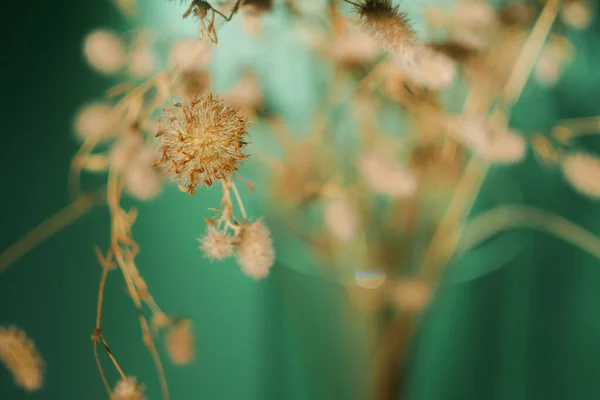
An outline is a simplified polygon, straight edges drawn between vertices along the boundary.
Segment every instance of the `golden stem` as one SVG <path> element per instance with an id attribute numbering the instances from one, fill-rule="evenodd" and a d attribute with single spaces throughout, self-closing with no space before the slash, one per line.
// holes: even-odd
<path id="1" fill-rule="evenodd" d="M 104 385 L 109 395 L 110 397 L 112 393 L 112 392 L 111 388 L 108 382 L 101 364 L 101 362 L 99 358 L 97 347 L 97 340 L 94 340 L 93 343 L 94 354 L 99 371 L 100 374 Z"/>
<path id="2" fill-rule="evenodd" d="M 538 229 L 553 235 L 573 244 L 592 255 L 600 259 L 600 238 L 576 224 L 559 215 L 529 206 L 513 205 L 509 205 L 496 208 L 483 213 L 474 218 L 467 226 L 459 244 L 457 251 L 463 253 L 500 232 L 521 227 L 526 228 Z"/>
<path id="3" fill-rule="evenodd" d="M 104 200 L 105 187 L 102 188 L 88 194 L 82 195 L 75 200 L 70 204 L 52 216 L 22 237 L 16 242 L 7 248 L 0 256 L 0 274 L 26 254 L 40 244 L 53 235 L 77 220 L 88 212 L 95 206 L 101 204 Z"/>
<path id="4" fill-rule="evenodd" d="M 116 358 L 109 347 L 107 342 L 106 341 L 102 332 L 99 332 L 99 338 L 101 341 L 109 357 L 113 363 L 115 367 L 123 379 L 127 379 L 126 375 L 121 367 L 117 361 Z"/>
<path id="5" fill-rule="evenodd" d="M 244 220 L 247 220 L 247 216 L 241 197 L 237 188 L 234 182 L 232 180 L 231 183 L 231 187 L 234 193 L 237 202 Z"/>

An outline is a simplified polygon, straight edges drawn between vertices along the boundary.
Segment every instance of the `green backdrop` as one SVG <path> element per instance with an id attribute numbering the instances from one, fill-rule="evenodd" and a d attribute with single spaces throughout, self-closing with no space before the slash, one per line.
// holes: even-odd
<path id="1" fill-rule="evenodd" d="M 201 256 L 195 239 L 204 229 L 205 208 L 219 200 L 215 189 L 189 198 L 170 185 L 157 200 L 139 205 L 140 215 L 133 233 L 143 247 L 137 262 L 155 298 L 166 310 L 193 319 L 197 344 L 197 361 L 190 367 L 176 368 L 166 364 L 173 399 L 354 399 L 369 373 L 361 347 L 348 350 L 360 333 L 346 329 L 341 288 L 301 271 L 306 262 L 297 246 L 278 242 L 277 250 L 292 268 L 276 264 L 269 278 L 259 282 L 247 279 L 232 262 L 212 264 Z M 452 263 L 413 343 L 408 363 L 409 382 L 405 393 L 410 400 L 527 399 L 594 399 L 600 397 L 600 271 L 598 260 L 546 234 L 517 229 L 497 237 Z M 0 248 L 4 248 L 68 202 L 66 175 L 71 157 L 77 148 L 71 132 L 72 115 L 82 102 L 99 96 L 112 82 L 90 71 L 81 57 L 81 39 L 94 27 L 124 27 L 124 23 L 108 1 L 77 2 L 57 0 L 35 3 L 15 2 L 6 8 L 2 34 L 3 122 L 1 219 Z M 96 243 L 106 248 L 109 236 L 108 211 L 101 207 L 35 250 L 0 277 L 0 324 L 18 324 L 35 340 L 47 363 L 46 385 L 40 392 L 29 396 L 16 389 L 9 374 L 0 368 L 0 399 L 104 399 L 106 395 L 95 366 L 90 337 L 94 327 L 97 286 L 101 273 L 92 249 Z M 286 34 L 268 34 L 269 41 L 261 45 L 235 35 L 241 28 L 236 20 L 220 31 L 222 46 L 215 58 L 216 87 L 230 87 L 242 66 L 254 65 L 270 102 L 302 129 L 319 94 L 318 86 L 327 79 L 301 47 L 290 47 Z M 514 114 L 513 125 L 527 133 L 549 129 L 557 118 L 600 115 L 600 25 L 597 21 L 586 33 L 568 33 L 577 50 L 575 64 L 555 89 L 548 91 L 529 84 Z M 562 181 L 559 172 L 539 166 L 531 154 L 522 165 L 493 169 L 475 208 L 478 212 L 502 203 L 519 202 L 554 211 L 600 235 L 600 204 L 580 197 Z M 109 277 L 103 324 L 106 337 L 127 372 L 146 384 L 152 400 L 160 397 L 152 361 L 141 343 L 137 317 L 118 273 Z M 164 21 L 159 0 L 147 10 L 146 21 Z M 274 18 L 268 25 L 270 32 L 284 32 L 289 21 Z M 588 138 L 580 140 L 580 146 L 600 152 L 598 140 Z M 179 32 L 180 20 L 159 27 L 171 36 Z M 250 212 L 259 216 L 262 206 L 255 200 L 250 200 Z M 182 30 L 194 33 L 195 26 L 190 20 Z M 285 234 L 275 225 L 274 237 Z"/>

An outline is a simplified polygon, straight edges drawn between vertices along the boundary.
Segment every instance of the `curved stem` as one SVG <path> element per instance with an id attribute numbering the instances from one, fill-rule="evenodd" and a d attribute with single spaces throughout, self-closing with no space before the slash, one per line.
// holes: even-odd
<path id="1" fill-rule="evenodd" d="M 511 205 L 496 208 L 479 215 L 471 222 L 467 226 L 456 251 L 463 253 L 500 232 L 518 228 L 530 228 L 539 230 L 553 235 L 575 245 L 590 254 L 600 259 L 600 238 L 576 224 L 559 215 L 529 206 Z"/>
<path id="2" fill-rule="evenodd" d="M 112 391 L 106 377 L 99 358 L 97 347 L 97 340 L 94 340 L 93 343 L 94 354 L 98 368 L 100 374 L 104 385 L 109 395 L 110 397 L 112 393 Z"/>
<path id="3" fill-rule="evenodd" d="M 94 207 L 100 204 L 104 201 L 105 188 L 104 187 L 88 194 L 82 195 L 69 205 L 52 216 L 22 237 L 0 254 L 0 274 L 30 251 L 50 237 L 77 220 L 88 212 Z"/>

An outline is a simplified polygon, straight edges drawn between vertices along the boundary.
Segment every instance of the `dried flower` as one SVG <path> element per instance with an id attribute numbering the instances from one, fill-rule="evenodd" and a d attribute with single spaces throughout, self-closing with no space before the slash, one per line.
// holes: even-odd
<path id="1" fill-rule="evenodd" d="M 171 108 L 165 110 L 159 122 L 160 126 L 157 134 L 159 151 L 162 155 L 157 164 L 171 175 L 172 179 L 187 189 L 191 196 L 194 192 L 196 186 L 203 184 L 210 187 L 214 181 L 228 177 L 238 169 L 239 162 L 245 159 L 247 155 L 242 154 L 242 148 L 247 144 L 243 139 L 247 132 L 245 128 L 246 123 L 237 111 L 209 93 L 186 103 L 177 103 Z"/>
<path id="2" fill-rule="evenodd" d="M 564 175 L 567 180 L 576 190 L 585 195 L 594 198 L 600 198 L 600 159 L 593 155 L 582 152 L 575 152 L 564 157 L 561 164 Z"/>
<path id="3" fill-rule="evenodd" d="M 332 56 L 338 63 L 347 68 L 351 68 L 364 65 L 366 63 L 374 61 L 380 52 L 377 46 L 376 40 L 370 35 L 361 32 L 357 33 L 344 35 L 336 35 L 333 40 L 332 47 Z"/>
<path id="4" fill-rule="evenodd" d="M 39 389 L 43 386 L 43 373 L 44 367 L 43 362 L 34 344 L 26 335 L 22 330 L 14 327 L 0 327 L 0 360 L 13 375 L 16 384 L 29 392 L 35 391 Z"/>
<path id="5" fill-rule="evenodd" d="M 324 222 L 326 227 L 334 236 L 337 240 L 344 242 L 348 241 L 355 237 L 358 229 L 359 221 L 358 216 L 349 198 L 340 190 L 333 193 L 328 193 L 324 200 Z"/>
<path id="6" fill-rule="evenodd" d="M 141 136 L 138 132 L 127 130 L 122 133 L 111 149 L 109 157 L 111 167 L 117 171 L 123 173 L 135 158 L 138 152 L 142 149 L 144 144 Z"/>
<path id="7" fill-rule="evenodd" d="M 234 252 L 234 239 L 225 233 L 220 231 L 211 225 L 208 225 L 205 236 L 198 240 L 201 244 L 200 248 L 203 252 L 205 256 L 212 260 L 220 260 L 232 256 Z"/>
<path id="8" fill-rule="evenodd" d="M 156 61 L 154 55 L 151 50 L 148 46 L 139 46 L 130 51 L 129 58 L 128 71 L 131 76 L 135 78 L 145 78 L 151 75 L 154 71 L 156 67 Z"/>
<path id="9" fill-rule="evenodd" d="M 566 1 L 561 10 L 560 17 L 565 24 L 575 29 L 583 30 L 587 28 L 591 23 L 593 15 L 588 4 L 585 0 L 573 0 L 569 1 Z"/>
<path id="10" fill-rule="evenodd" d="M 174 364 L 183 365 L 190 363 L 194 357 L 195 353 L 194 346 L 194 337 L 191 328 L 191 321 L 187 320 L 181 320 L 174 325 L 166 337 L 166 348 Z"/>
<path id="11" fill-rule="evenodd" d="M 75 131 L 79 138 L 83 140 L 89 139 L 94 141 L 109 138 L 115 136 L 119 129 L 119 124 L 112 106 L 105 102 L 93 102 L 85 105 L 78 111 L 75 117 L 74 125 Z"/>
<path id="12" fill-rule="evenodd" d="M 365 155 L 359 160 L 358 167 L 365 183 L 374 193 L 383 194 L 397 198 L 408 197 L 415 193 L 417 186 L 417 182 L 415 176 L 410 173 L 400 163 L 380 152 L 371 151 Z"/>
<path id="13" fill-rule="evenodd" d="M 357 5 L 356 10 L 360 17 L 361 24 L 366 31 L 377 39 L 382 49 L 389 53 L 402 67 L 413 67 L 418 63 L 422 46 L 410 24 L 406 14 L 398 11 L 398 6 L 393 6 L 391 0 L 365 0 L 363 4 Z"/>
<path id="14" fill-rule="evenodd" d="M 100 72 L 107 74 L 114 74 L 124 67 L 126 62 L 126 54 L 124 46 L 120 39 L 113 33 L 105 30 L 99 29 L 87 35 L 84 42 L 84 54 L 89 64 Z"/>
<path id="15" fill-rule="evenodd" d="M 240 109 L 240 113 L 244 118 L 249 119 L 255 115 L 262 107 L 264 103 L 264 97 L 259 84 L 258 80 L 254 74 L 246 73 L 243 76 L 232 89 L 222 95 L 222 99 L 233 107 Z"/>
<path id="16" fill-rule="evenodd" d="M 118 382 L 115 388 L 111 397 L 111 400 L 145 400 L 144 391 L 145 389 L 143 385 L 138 385 L 136 377 L 128 377 Z"/>
<path id="17" fill-rule="evenodd" d="M 149 200 L 157 196 L 160 192 L 162 188 L 162 178 L 161 173 L 153 166 L 156 162 L 157 158 L 156 154 L 152 148 L 145 146 L 135 154 L 135 156 L 126 169 L 124 175 L 125 188 L 133 196 L 141 200 Z"/>
<path id="18" fill-rule="evenodd" d="M 157 312 L 153 314 L 152 319 L 152 324 L 156 329 L 160 329 L 164 328 L 170 324 L 171 320 L 168 315 L 167 315 L 162 312 Z"/>
<path id="19" fill-rule="evenodd" d="M 459 118 L 451 129 L 451 133 L 455 139 L 462 143 L 475 153 L 493 162 L 504 163 L 513 163 L 522 160 L 525 155 L 526 145 L 525 140 L 519 135 L 513 131 L 499 129 L 487 119 L 467 116 Z"/>
<path id="20" fill-rule="evenodd" d="M 274 251 L 271 237 L 268 229 L 263 223 L 261 219 L 254 222 L 242 225 L 239 241 L 236 251 L 237 261 L 245 274 L 255 279 L 260 279 L 266 276 L 274 262 Z"/>
<path id="21" fill-rule="evenodd" d="M 390 295 L 393 302 L 399 309 L 411 313 L 421 311 L 427 304 L 431 296 L 431 287 L 424 281 L 416 279 L 407 279 L 397 281 L 391 286 Z"/>
<path id="22" fill-rule="evenodd" d="M 403 71 L 406 76 L 414 82 L 424 86 L 429 89 L 438 90 L 442 89 L 450 85 L 453 81 L 457 73 L 457 65 L 453 60 L 445 55 L 430 48 L 424 48 L 421 54 L 419 68 L 407 69 Z"/>

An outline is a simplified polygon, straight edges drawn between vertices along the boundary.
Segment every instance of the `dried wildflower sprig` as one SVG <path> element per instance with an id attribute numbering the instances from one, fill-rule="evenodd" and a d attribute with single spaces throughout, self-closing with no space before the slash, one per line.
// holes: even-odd
<path id="1" fill-rule="evenodd" d="M 23 331 L 12 326 L 7 328 L 0 326 L 0 360 L 13 375 L 16 384 L 28 392 L 32 392 L 40 389 L 43 385 L 44 363 L 35 345 L 26 335 Z"/>

